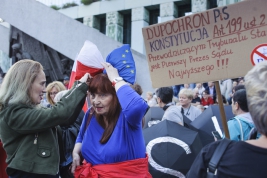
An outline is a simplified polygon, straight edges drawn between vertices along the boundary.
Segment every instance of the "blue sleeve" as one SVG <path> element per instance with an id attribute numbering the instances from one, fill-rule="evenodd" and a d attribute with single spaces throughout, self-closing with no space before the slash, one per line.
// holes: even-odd
<path id="1" fill-rule="evenodd" d="M 82 123 L 80 128 L 79 133 L 76 139 L 76 143 L 82 143 L 84 134 L 85 133 L 85 129 L 88 116 L 89 112 L 90 114 L 90 109 L 88 109 L 85 115 L 84 115 Z"/>
<path id="2" fill-rule="evenodd" d="M 117 91 L 117 95 L 121 106 L 122 108 L 122 112 L 124 116 L 124 117 L 128 122 L 131 125 L 136 128 L 140 125 L 148 106 L 144 99 L 128 85 L 124 85 Z"/>
<path id="3" fill-rule="evenodd" d="M 233 119 L 234 120 L 230 120 L 227 122 L 229 131 L 230 137 L 231 140 L 240 141 L 240 127 L 238 123 Z"/>

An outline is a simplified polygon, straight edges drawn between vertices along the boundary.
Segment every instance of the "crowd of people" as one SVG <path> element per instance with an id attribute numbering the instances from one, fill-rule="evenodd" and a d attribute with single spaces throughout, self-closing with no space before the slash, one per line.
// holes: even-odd
<path id="1" fill-rule="evenodd" d="M 105 73 L 100 73 L 93 76 L 88 73 L 74 83 L 71 89 L 69 89 L 69 77 L 65 77 L 63 82 L 55 81 L 46 85 L 46 78 L 41 63 L 25 59 L 14 64 L 7 73 L 0 88 L 0 127 L 1 149 L 1 159 L 5 159 L 6 165 L 0 162 L 1 167 L 6 167 L 6 173 L 11 178 L 35 177 L 46 178 L 113 177 L 142 177 L 147 178 L 151 177 L 148 167 L 148 160 L 143 135 L 143 118 L 150 107 L 160 107 L 165 111 L 162 120 L 168 120 L 186 127 L 185 117 L 191 121 L 195 120 L 207 107 L 218 103 L 218 98 L 213 82 L 208 82 L 206 86 L 200 83 L 195 84 L 185 84 L 183 88 L 181 86 L 163 87 L 156 89 L 155 93 L 151 92 L 146 93 L 146 100 L 141 97 L 143 92 L 141 86 L 122 77 L 117 68 L 108 62 L 102 63 Z M 266 116 L 265 112 L 267 92 L 266 88 L 267 62 L 263 62 L 252 69 L 245 77 L 238 80 L 224 80 L 220 82 L 223 100 L 227 104 L 231 104 L 234 117 L 229 119 L 228 124 L 230 139 L 239 142 L 231 142 L 222 158 L 218 171 L 218 176 L 231 177 L 261 177 L 267 173 L 264 167 L 266 161 L 267 145 Z M 206 177 L 208 164 L 212 155 L 221 141 L 218 141 L 205 146 L 199 154 L 188 173 L 187 177 Z M 87 97 L 92 106 L 84 113 L 82 109 Z M 256 130 L 258 136 L 251 140 L 251 130 Z M 252 160 L 261 164 L 248 164 L 246 160 Z M 46 102 L 42 101 L 46 98 Z"/>
<path id="2" fill-rule="evenodd" d="M 218 98 L 215 87 L 214 82 L 210 81 L 211 82 L 203 83 L 190 84 L 176 85 L 171 87 L 173 91 L 173 97 L 172 101 L 176 103 L 176 105 L 180 105 L 180 91 L 184 89 L 192 90 L 193 94 L 193 97 L 191 103 L 199 108 L 207 108 L 209 105 L 218 104 Z M 222 100 L 225 105 L 231 105 L 232 101 L 232 97 L 236 87 L 239 88 L 240 86 L 244 86 L 245 81 L 243 77 L 239 77 L 241 78 L 223 80 L 219 81 L 221 93 Z M 146 100 L 151 108 L 153 106 L 158 106 L 156 93 L 154 92 L 148 91 L 146 96 Z"/>
<path id="3" fill-rule="evenodd" d="M 183 116 L 186 116 L 189 120 L 193 121 L 207 108 L 211 105 L 218 104 L 218 97 L 213 82 L 208 82 L 208 87 L 207 85 L 206 90 L 201 83 L 196 84 L 196 88 L 192 89 L 187 84 L 187 87 L 180 90 L 178 96 L 178 100 L 174 95 L 173 87 L 162 87 L 157 89 L 153 97 L 151 92 L 147 92 L 147 102 L 150 107 L 159 107 L 163 108 L 164 112 L 162 119 L 163 120 L 167 119 L 174 122 L 184 126 L 186 124 Z M 232 106 L 232 111 L 235 117 L 231 118 L 226 118 L 230 121 L 227 122 L 228 128 L 230 135 L 231 140 L 241 141 L 248 140 L 253 131 L 255 127 L 248 109 L 247 104 L 245 85 L 244 78 L 239 78 L 237 83 L 234 79 L 233 84 L 232 92 L 229 96 L 228 100 L 229 100 Z M 224 95 L 222 95 L 222 100 L 224 105 L 229 105 Z M 155 124 L 159 123 L 159 121 L 149 121 L 149 127 Z M 260 134 L 256 134 L 256 138 L 258 138 Z M 229 80 L 225 80 L 229 84 Z M 150 100 L 154 100 L 152 105 L 151 106 L 152 101 Z M 199 93 L 202 91 L 202 94 Z"/>

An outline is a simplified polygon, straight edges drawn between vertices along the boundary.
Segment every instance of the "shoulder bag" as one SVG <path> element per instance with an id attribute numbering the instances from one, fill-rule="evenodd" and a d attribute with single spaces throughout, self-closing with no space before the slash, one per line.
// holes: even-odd
<path id="1" fill-rule="evenodd" d="M 217 174 L 217 170 L 220 160 L 222 156 L 226 150 L 231 141 L 230 140 L 225 138 L 225 139 L 222 140 L 219 144 L 214 152 L 212 157 L 209 163 L 209 165 L 207 169 L 207 174 L 206 178 L 215 178 L 215 177 Z"/>

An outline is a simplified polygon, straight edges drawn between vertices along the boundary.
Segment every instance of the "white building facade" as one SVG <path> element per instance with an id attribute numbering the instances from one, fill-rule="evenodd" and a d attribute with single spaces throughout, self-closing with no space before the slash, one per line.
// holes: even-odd
<path id="1" fill-rule="evenodd" d="M 145 49 L 143 40 L 142 29 L 144 27 L 158 23 L 167 21 L 187 15 L 193 13 L 204 11 L 208 9 L 223 6 L 241 1 L 241 0 L 167 0 L 103 0 L 92 3 L 89 5 L 82 5 L 60 10 L 59 11 L 64 14 L 83 23 L 83 24 L 96 29 L 113 39 L 124 44 L 130 44 L 131 48 L 142 54 L 145 54 Z"/>

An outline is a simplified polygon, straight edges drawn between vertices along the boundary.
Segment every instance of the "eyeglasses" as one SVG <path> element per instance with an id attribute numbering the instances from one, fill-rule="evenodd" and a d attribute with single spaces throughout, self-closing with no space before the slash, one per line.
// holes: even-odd
<path id="1" fill-rule="evenodd" d="M 59 92 L 49 92 L 49 95 L 55 95 Z"/>

